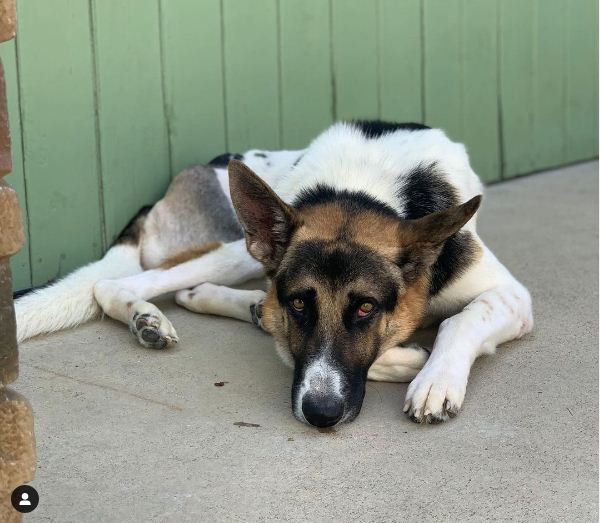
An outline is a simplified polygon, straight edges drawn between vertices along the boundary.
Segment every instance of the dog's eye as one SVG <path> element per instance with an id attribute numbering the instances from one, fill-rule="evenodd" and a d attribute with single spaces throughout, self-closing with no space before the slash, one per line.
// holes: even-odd
<path id="1" fill-rule="evenodd" d="M 374 308 L 374 307 L 373 303 L 367 302 L 365 302 L 360 305 L 357 311 L 357 315 L 359 318 L 363 318 L 368 316 L 373 312 Z"/>
<path id="2" fill-rule="evenodd" d="M 292 300 L 292 306 L 296 311 L 300 312 L 304 310 L 305 306 L 304 302 L 303 300 L 299 298 L 296 298 Z"/>

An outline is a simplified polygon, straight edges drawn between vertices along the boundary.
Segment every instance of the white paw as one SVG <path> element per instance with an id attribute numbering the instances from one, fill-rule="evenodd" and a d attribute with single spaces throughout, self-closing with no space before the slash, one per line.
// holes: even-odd
<path id="1" fill-rule="evenodd" d="M 462 405 L 465 395 L 468 377 L 468 373 L 441 365 L 434 364 L 429 366 L 427 364 L 409 385 L 404 406 L 404 410 L 413 421 L 420 423 L 439 423 L 456 416 Z"/>
<path id="2" fill-rule="evenodd" d="M 209 283 L 203 283 L 192 289 L 185 289 L 176 292 L 175 297 L 176 303 L 185 308 L 193 312 L 202 313 L 211 313 L 213 303 L 218 297 L 220 286 Z"/>
<path id="3" fill-rule="evenodd" d="M 137 338 L 141 345 L 145 347 L 157 349 L 162 349 L 170 347 L 174 345 L 178 342 L 178 336 L 172 324 L 157 307 L 147 302 L 141 302 L 132 308 L 132 315 L 130 321 L 130 330 Z"/>
<path id="4" fill-rule="evenodd" d="M 178 291 L 175 296 L 176 302 L 187 309 L 194 312 L 234 318 L 254 323 L 253 313 L 257 313 L 256 306 L 265 299 L 265 292 L 260 290 L 241 290 L 208 283 L 203 283 L 192 289 Z"/>

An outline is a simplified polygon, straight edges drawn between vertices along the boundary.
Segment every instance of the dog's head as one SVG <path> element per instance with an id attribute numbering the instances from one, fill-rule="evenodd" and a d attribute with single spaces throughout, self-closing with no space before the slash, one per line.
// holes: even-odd
<path id="1" fill-rule="evenodd" d="M 275 337 L 280 352 L 295 368 L 292 392 L 293 412 L 298 419 L 323 428 L 354 419 L 361 410 L 368 370 L 379 354 L 407 339 L 420 323 L 428 302 L 431 269 L 446 239 L 459 230 L 476 212 L 481 198 L 477 197 L 464 204 L 414 220 L 401 220 L 394 210 L 362 193 L 352 193 L 320 187 L 303 193 L 293 206 L 286 204 L 255 174 L 240 161 L 232 161 L 229 165 L 230 186 L 233 203 L 245 234 L 248 252 L 263 264 L 272 283 L 263 306 L 263 327 Z"/>

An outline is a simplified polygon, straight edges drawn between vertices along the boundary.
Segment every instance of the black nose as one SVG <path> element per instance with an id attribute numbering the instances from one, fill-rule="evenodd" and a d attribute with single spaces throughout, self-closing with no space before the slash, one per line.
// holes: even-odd
<path id="1" fill-rule="evenodd" d="M 312 394 L 306 394 L 302 401 L 302 411 L 306 420 L 312 425 L 319 427 L 329 427 L 334 425 L 340 421 L 344 413 L 344 404 L 341 398 L 334 396 L 328 396 Z"/>

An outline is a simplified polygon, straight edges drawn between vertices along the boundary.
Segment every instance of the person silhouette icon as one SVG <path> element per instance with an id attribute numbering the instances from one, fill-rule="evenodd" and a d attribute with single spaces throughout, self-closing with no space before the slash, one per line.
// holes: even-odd
<path id="1" fill-rule="evenodd" d="M 35 488 L 30 485 L 20 485 L 14 489 L 11 495 L 11 504 L 15 510 L 21 513 L 29 513 L 36 509 L 39 503 L 39 495 Z"/>

